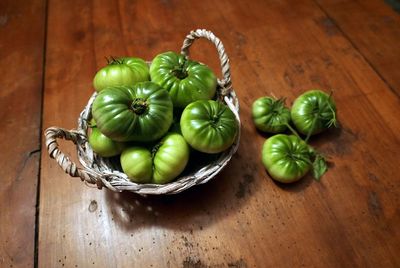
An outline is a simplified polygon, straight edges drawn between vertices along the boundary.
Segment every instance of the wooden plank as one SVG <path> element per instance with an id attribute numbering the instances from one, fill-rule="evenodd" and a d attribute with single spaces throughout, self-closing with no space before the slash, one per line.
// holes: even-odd
<path id="1" fill-rule="evenodd" d="M 1 150 L 0 159 L 1 166 L 0 171 L 1 184 L 0 193 L 0 267 L 28 267 L 34 265 L 35 228 L 36 200 L 39 166 L 41 104 L 45 18 L 45 1 L 6 1 L 0 1 L 0 71 L 1 75 L 0 112 L 0 119 L 2 127 L 0 134 L 0 146 Z"/>
<path id="2" fill-rule="evenodd" d="M 378 0 L 360 1 L 316 0 L 321 7 L 332 20 L 325 23 L 334 23 L 343 31 L 353 44 L 386 82 L 399 97 L 400 95 L 400 72 L 398 65 L 400 58 L 399 46 L 400 42 L 400 16 L 392 7 Z"/>
<path id="3" fill-rule="evenodd" d="M 187 32 L 195 26 L 212 30 L 223 41 L 231 61 L 233 83 L 241 102 L 242 134 L 241 146 L 227 169 L 211 182 L 175 196 L 143 197 L 128 193 L 120 194 L 86 187 L 77 179 L 68 178 L 44 153 L 41 169 L 41 186 L 39 252 L 39 267 L 96 267 L 309 267 L 375 266 L 395 267 L 400 265 L 399 222 L 399 181 L 394 175 L 398 169 L 400 141 L 397 134 L 400 130 L 399 99 L 334 24 L 326 23 L 329 19 L 313 1 L 183 1 L 138 1 L 134 2 L 121 0 L 112 5 L 105 1 L 95 1 L 91 4 L 80 1 L 50 1 L 44 104 L 44 128 L 54 125 L 73 128 L 79 113 L 92 93 L 91 80 L 97 68 L 104 64 L 103 56 L 128 54 L 148 59 L 165 50 L 178 50 Z M 258 97 L 272 93 L 287 97 L 290 104 L 302 91 L 317 87 L 333 89 L 342 128 L 313 138 L 312 142 L 335 163 L 319 184 L 309 177 L 291 186 L 276 185 L 269 177 L 260 163 L 260 150 L 265 138 L 255 131 L 250 115 L 251 103 Z M 192 48 L 192 57 L 209 64 L 218 72 L 218 61 L 212 45 L 199 40 Z M 61 148 L 73 155 L 72 144 L 63 143 Z"/>

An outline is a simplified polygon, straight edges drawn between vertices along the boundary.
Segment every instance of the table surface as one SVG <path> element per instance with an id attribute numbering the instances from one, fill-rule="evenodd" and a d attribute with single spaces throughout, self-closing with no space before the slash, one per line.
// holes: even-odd
<path id="1" fill-rule="evenodd" d="M 0 108 L 1 131 L 0 178 L 0 267 L 301 267 L 400 267 L 400 211 L 399 207 L 400 137 L 400 15 L 387 1 L 316 0 L 194 1 L 161 0 L 157 1 L 107 1 L 3 0 L 0 4 L 0 71 L 1 75 Z M 53 125 L 73 130 L 80 112 L 93 92 L 92 79 L 96 71 L 105 64 L 105 57 L 130 55 L 150 60 L 157 54 L 168 50 L 179 51 L 184 37 L 196 27 L 212 30 L 222 41 L 230 60 L 233 85 L 241 104 L 242 135 L 239 149 L 225 169 L 212 181 L 172 196 L 141 196 L 131 193 L 116 193 L 106 189 L 99 190 L 65 174 L 47 153 L 43 135 L 44 130 Z M 301 93 L 313 87 L 333 92 L 337 105 L 340 127 L 311 138 L 311 143 L 330 159 L 330 168 L 319 183 L 308 176 L 297 183 L 284 186 L 273 182 L 263 167 L 260 158 L 262 144 L 268 136 L 257 133 L 251 120 L 250 107 L 255 98 L 273 94 L 278 97 L 285 97 L 289 105 Z M 191 57 L 208 64 L 219 75 L 219 63 L 215 47 L 207 41 L 199 40 L 191 48 Z M 72 143 L 60 142 L 61 149 L 76 160 L 76 149 Z"/>

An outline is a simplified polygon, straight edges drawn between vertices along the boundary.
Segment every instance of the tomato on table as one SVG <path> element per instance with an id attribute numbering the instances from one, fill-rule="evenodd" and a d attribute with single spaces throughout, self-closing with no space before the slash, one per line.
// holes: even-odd
<path id="1" fill-rule="evenodd" d="M 264 132 L 273 133 L 281 133 L 285 131 L 290 121 L 290 109 L 286 108 L 283 99 L 277 99 L 270 97 L 261 97 L 254 102 L 252 106 L 252 118 L 255 125 L 257 129 Z"/>
<path id="2" fill-rule="evenodd" d="M 312 135 L 317 134 L 333 126 L 336 126 L 336 106 L 334 101 L 332 97 L 326 93 L 320 90 L 311 90 L 306 92 L 301 95 L 294 101 L 291 111 L 291 118 L 293 123 L 298 131 L 303 134 L 308 136 Z"/>
<path id="3" fill-rule="evenodd" d="M 277 181 L 284 183 L 289 183 L 297 181 L 306 175 L 312 167 L 313 153 L 305 142 L 299 138 L 293 135 L 277 134 L 267 139 L 264 144 L 262 150 L 262 163 L 272 178 Z"/>

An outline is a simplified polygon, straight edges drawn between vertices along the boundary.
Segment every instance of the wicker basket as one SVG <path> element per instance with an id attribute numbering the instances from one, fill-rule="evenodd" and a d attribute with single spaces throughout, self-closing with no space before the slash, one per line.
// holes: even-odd
<path id="1" fill-rule="evenodd" d="M 161 185 L 155 184 L 140 184 L 132 182 L 128 179 L 127 175 L 117 169 L 109 159 L 100 157 L 93 152 L 87 139 L 88 131 L 88 124 L 91 118 L 91 106 L 97 94 L 93 94 L 78 118 L 78 130 L 68 130 L 56 127 L 51 127 L 45 130 L 45 134 L 46 144 L 48 152 L 51 158 L 55 159 L 62 169 L 68 174 L 73 177 L 79 177 L 84 181 L 90 184 L 96 184 L 99 189 L 104 186 L 114 191 L 129 191 L 141 194 L 176 194 L 196 185 L 205 183 L 218 174 L 227 164 L 238 148 L 240 137 L 240 128 L 239 103 L 231 84 L 229 60 L 225 52 L 223 44 L 212 32 L 202 29 L 190 32 L 186 37 L 182 45 L 181 53 L 189 58 L 189 48 L 196 39 L 200 38 L 204 38 L 210 41 L 216 46 L 219 56 L 221 64 L 223 79 L 218 79 L 217 94 L 217 99 L 226 104 L 234 113 L 239 126 L 238 134 L 233 145 L 210 162 L 189 174 L 186 174 L 169 183 Z M 79 160 L 83 168 L 77 166 L 70 158 L 60 151 L 56 139 L 60 138 L 74 142 L 76 146 Z"/>

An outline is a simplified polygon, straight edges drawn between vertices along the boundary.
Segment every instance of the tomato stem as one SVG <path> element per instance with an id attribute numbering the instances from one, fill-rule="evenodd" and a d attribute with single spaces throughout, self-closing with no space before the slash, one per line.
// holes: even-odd
<path id="1" fill-rule="evenodd" d="M 162 145 L 162 142 L 160 142 L 153 146 L 152 150 L 151 148 L 151 154 L 153 160 L 155 156 L 155 155 L 159 149 Z"/>
<path id="2" fill-rule="evenodd" d="M 95 122 L 93 118 L 89 123 L 88 121 L 88 126 L 91 128 L 97 128 L 97 124 Z"/>
<path id="3" fill-rule="evenodd" d="M 216 124 L 216 122 L 217 124 L 219 120 L 219 116 L 214 114 L 214 116 L 213 114 L 211 120 L 210 120 L 212 125 L 215 126 Z"/>
<path id="4" fill-rule="evenodd" d="M 132 111 L 137 114 L 140 115 L 146 112 L 148 107 L 148 106 L 145 99 L 139 98 L 132 100 L 131 106 L 130 106 Z"/>
<path id="5" fill-rule="evenodd" d="M 114 65 L 123 64 L 124 62 L 123 58 L 115 58 L 114 56 L 110 56 L 110 58 L 107 58 L 106 56 L 107 64 L 110 65 Z"/>
<path id="6" fill-rule="evenodd" d="M 311 135 L 310 131 L 304 141 L 295 130 L 287 123 L 286 125 L 291 132 L 301 140 L 303 140 L 307 145 L 310 149 L 313 160 L 308 159 L 304 158 L 302 160 L 306 162 L 312 167 L 313 175 L 315 180 L 319 181 L 323 174 L 327 171 L 328 167 L 325 159 L 319 152 L 315 151 L 313 147 L 312 146 L 308 144 L 308 140 Z M 296 158 L 296 156 L 290 155 L 291 158 Z M 316 121 L 314 118 L 313 126 L 315 121 Z M 314 126 L 311 128 L 313 129 L 315 127 Z"/>
<path id="7" fill-rule="evenodd" d="M 295 129 L 288 123 L 285 124 L 287 127 L 292 133 L 293 134 L 298 138 L 302 140 L 302 139 Z"/>
<path id="8" fill-rule="evenodd" d="M 329 100 L 331 99 L 332 93 L 331 93 L 329 97 L 328 104 L 328 106 L 332 114 L 332 118 L 330 119 L 328 123 L 328 127 L 333 127 L 331 126 L 337 127 L 337 124 L 336 113 L 331 104 Z"/>
<path id="9" fill-rule="evenodd" d="M 180 79 L 183 79 L 187 77 L 188 75 L 186 71 L 181 69 L 174 69 L 173 72 L 174 76 L 175 76 Z"/>
<path id="10" fill-rule="evenodd" d="M 177 77 L 179 79 L 183 79 L 187 77 L 188 75 L 187 69 L 188 61 L 186 60 L 185 59 L 182 63 L 177 66 L 175 66 L 172 70 L 173 75 Z"/>
<path id="11" fill-rule="evenodd" d="M 313 119 L 313 120 L 310 130 L 307 134 L 305 141 L 307 143 L 312 134 L 312 133 L 314 130 L 318 117 L 319 116 L 315 116 Z"/>

